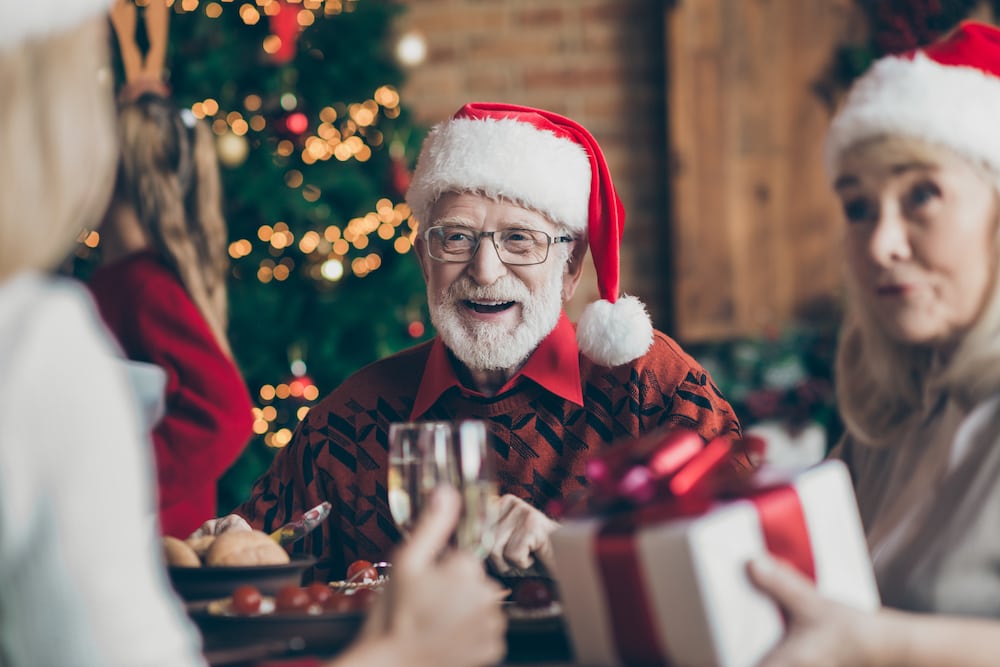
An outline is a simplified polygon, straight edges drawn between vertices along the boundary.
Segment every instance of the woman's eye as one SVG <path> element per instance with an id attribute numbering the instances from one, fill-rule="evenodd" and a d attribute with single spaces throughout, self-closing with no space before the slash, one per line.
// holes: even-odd
<path id="1" fill-rule="evenodd" d="M 844 215 L 848 222 L 854 223 L 867 221 L 873 217 L 873 206 L 866 200 L 860 199 L 844 202 L 843 207 Z"/>
<path id="2" fill-rule="evenodd" d="M 940 191 L 934 183 L 924 182 L 916 185 L 909 191 L 907 203 L 911 206 L 916 207 L 922 206 L 934 199 L 940 196 Z"/>

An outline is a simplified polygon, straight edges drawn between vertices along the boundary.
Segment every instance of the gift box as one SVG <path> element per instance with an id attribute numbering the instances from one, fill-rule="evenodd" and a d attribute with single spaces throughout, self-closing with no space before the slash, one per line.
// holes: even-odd
<path id="1" fill-rule="evenodd" d="M 820 592 L 827 597 L 868 611 L 879 606 L 877 589 L 849 475 L 841 461 L 829 461 L 792 474 L 765 467 L 726 489 L 714 488 L 709 497 L 661 497 L 605 515 L 570 519 L 552 534 L 556 572 L 570 639 L 578 663 L 586 665 L 651 665 L 753 667 L 779 641 L 785 631 L 781 610 L 749 581 L 745 564 L 766 551 L 787 561 L 815 581 Z"/>

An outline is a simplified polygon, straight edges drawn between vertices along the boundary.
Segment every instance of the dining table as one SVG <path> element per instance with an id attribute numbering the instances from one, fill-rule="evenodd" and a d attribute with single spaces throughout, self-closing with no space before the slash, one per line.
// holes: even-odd
<path id="1" fill-rule="evenodd" d="M 207 613 L 204 605 L 193 604 L 187 607 L 202 636 L 204 654 L 211 667 L 319 667 L 347 647 L 361 625 L 364 617 L 347 615 L 340 619 L 333 618 L 298 621 L 294 618 L 246 619 L 215 617 Z M 526 667 L 568 667 L 574 663 L 561 609 L 556 608 L 540 614 L 525 614 L 511 608 L 508 616 L 507 653 L 498 665 Z"/>

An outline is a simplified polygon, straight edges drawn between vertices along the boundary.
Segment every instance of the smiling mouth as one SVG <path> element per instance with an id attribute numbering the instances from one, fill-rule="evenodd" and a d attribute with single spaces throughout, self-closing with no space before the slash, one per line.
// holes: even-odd
<path id="1" fill-rule="evenodd" d="M 471 309 L 478 313 L 499 313 L 511 308 L 517 303 L 513 301 L 501 302 L 480 302 L 468 300 L 463 302 L 466 307 Z"/>
<path id="2" fill-rule="evenodd" d="M 906 294 L 911 290 L 911 286 L 904 284 L 893 284 L 889 285 L 881 285 L 876 288 L 876 293 L 883 296 L 890 296 Z"/>

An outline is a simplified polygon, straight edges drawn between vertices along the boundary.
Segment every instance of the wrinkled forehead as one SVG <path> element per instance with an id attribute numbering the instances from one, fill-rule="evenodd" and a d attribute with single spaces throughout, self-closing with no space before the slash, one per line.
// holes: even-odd
<path id="1" fill-rule="evenodd" d="M 437 200 L 431 208 L 430 224 L 435 225 L 447 222 L 461 222 L 476 227 L 480 227 L 487 223 L 502 227 L 521 227 L 550 232 L 560 232 L 564 227 L 555 223 L 544 214 L 515 200 L 502 196 L 492 195 L 479 191 L 446 191 Z"/>
<path id="2" fill-rule="evenodd" d="M 905 136 L 885 135 L 858 142 L 844 150 L 838 162 L 833 187 L 838 190 L 846 186 L 860 181 L 874 179 L 882 180 L 891 176 L 913 170 L 933 171 L 952 168 L 971 169 L 987 177 L 987 169 L 944 146 Z"/>

